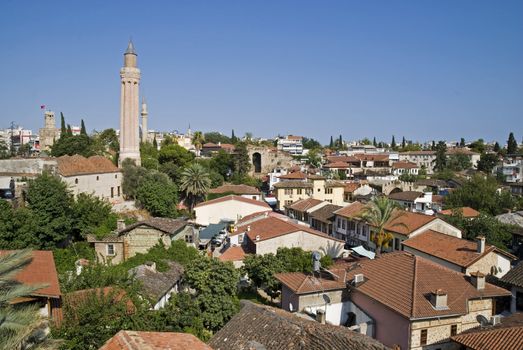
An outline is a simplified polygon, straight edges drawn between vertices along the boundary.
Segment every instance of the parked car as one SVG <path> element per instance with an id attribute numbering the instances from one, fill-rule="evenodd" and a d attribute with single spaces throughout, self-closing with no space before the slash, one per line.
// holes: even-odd
<path id="1" fill-rule="evenodd" d="M 9 189 L 0 189 L 0 198 L 7 199 L 13 199 L 14 197 L 13 192 Z"/>

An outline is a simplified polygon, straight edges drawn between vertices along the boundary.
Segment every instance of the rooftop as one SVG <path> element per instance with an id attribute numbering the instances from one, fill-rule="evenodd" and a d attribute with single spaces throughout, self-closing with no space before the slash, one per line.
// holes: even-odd
<path id="1" fill-rule="evenodd" d="M 515 257 L 508 253 L 500 250 L 495 247 L 487 244 L 483 253 L 478 253 L 477 248 L 477 242 L 475 242 L 455 237 L 431 230 L 427 230 L 403 242 L 403 245 L 452 263 L 461 267 L 466 268 L 470 266 L 478 260 L 493 251 L 496 251 L 509 257 L 515 260 Z"/>
<path id="2" fill-rule="evenodd" d="M 412 191 L 405 191 L 401 192 L 391 193 L 388 197 L 390 199 L 404 201 L 410 201 L 412 202 L 419 198 L 424 196 L 424 192 Z"/>
<path id="3" fill-rule="evenodd" d="M 230 195 L 226 196 L 211 200 L 200 203 L 194 207 L 198 208 L 209 205 L 216 204 L 229 201 L 235 201 L 242 202 L 247 204 L 256 205 L 265 208 L 269 210 L 272 210 L 270 206 L 266 203 L 262 201 L 254 200 L 249 198 L 245 198 L 240 196 L 234 195 Z"/>
<path id="4" fill-rule="evenodd" d="M 279 176 L 279 179 L 285 179 L 294 180 L 299 179 L 303 180 L 307 179 L 307 174 L 304 173 L 300 171 L 295 171 L 297 172 L 292 172 L 285 175 L 283 175 Z"/>
<path id="5" fill-rule="evenodd" d="M 324 222 L 331 223 L 332 221 L 333 220 L 329 220 L 335 216 L 334 212 L 342 208 L 342 206 L 335 205 L 331 204 L 327 204 L 311 212 L 309 212 L 310 217 L 317 220 Z"/>
<path id="6" fill-rule="evenodd" d="M 109 159 L 102 156 L 93 156 L 86 158 L 80 155 L 76 155 L 70 156 L 66 155 L 57 158 L 58 173 L 63 176 L 69 176 L 93 174 L 121 172 L 120 171 L 117 166 Z"/>
<path id="7" fill-rule="evenodd" d="M 146 295 L 155 301 L 157 301 L 166 294 L 179 282 L 182 277 L 184 269 L 181 265 L 175 262 L 168 262 L 169 269 L 164 272 L 160 272 L 148 265 L 140 265 L 130 270 L 129 273 L 142 283 L 141 285 Z"/>
<path id="8" fill-rule="evenodd" d="M 418 165 L 414 163 L 405 161 L 397 161 L 399 162 L 395 162 L 392 166 L 392 168 L 397 169 L 413 169 L 418 168 Z"/>
<path id="9" fill-rule="evenodd" d="M 251 195 L 259 195 L 260 191 L 256 188 L 255 187 L 242 184 L 237 185 L 233 184 L 225 184 L 223 185 L 212 189 L 208 192 L 211 193 L 217 194 L 230 193 L 240 195 L 244 194 Z"/>
<path id="10" fill-rule="evenodd" d="M 195 350 L 211 350 L 213 349 L 191 334 L 187 333 L 161 332 L 154 332 L 132 331 L 121 330 L 104 344 L 99 350 L 169 350 L 167 349 L 176 350 L 188 349 Z"/>
<path id="11" fill-rule="evenodd" d="M 347 218 L 356 218 L 360 215 L 361 215 L 365 206 L 363 203 L 356 201 L 336 211 L 335 214 Z"/>
<path id="12" fill-rule="evenodd" d="M 298 180 L 291 180 L 287 181 L 281 181 L 274 184 L 274 188 L 278 189 L 279 188 L 313 188 L 313 184 L 309 182 Z"/>
<path id="13" fill-rule="evenodd" d="M 352 331 L 345 327 L 322 324 L 315 321 L 306 320 L 295 315 L 277 308 L 258 305 L 249 301 L 241 300 L 241 311 L 233 317 L 226 325 L 211 338 L 209 345 L 215 350 L 241 350 L 254 349 L 277 350 L 327 349 L 332 350 L 387 350 L 384 345 L 371 338 Z"/>
<path id="14" fill-rule="evenodd" d="M 305 198 L 307 199 L 302 199 L 292 203 L 292 204 L 286 207 L 290 209 L 300 212 L 304 212 L 309 209 L 319 204 L 323 203 L 323 201 L 317 199 L 309 198 Z"/>
<path id="15" fill-rule="evenodd" d="M 243 246 L 231 246 L 221 255 L 219 256 L 219 260 L 224 261 L 242 261 L 247 253 Z"/>
<path id="16" fill-rule="evenodd" d="M 462 208 L 457 208 L 442 210 L 438 214 L 453 216 L 455 212 L 457 213 L 461 213 L 462 216 L 466 218 L 471 218 L 479 216 L 480 214 L 478 211 L 472 208 L 468 207 L 460 207 Z"/>
<path id="17" fill-rule="evenodd" d="M 34 250 L 32 253 L 32 261 L 15 276 L 15 280 L 26 285 L 48 285 L 32 293 L 32 296 L 42 296 L 55 298 L 59 298 L 61 295 L 60 287 L 52 251 L 44 251 Z M 15 251 L 0 250 L 0 257 Z"/>
<path id="18" fill-rule="evenodd" d="M 509 285 L 518 287 L 523 288 L 523 262 L 519 262 L 516 266 L 509 270 L 501 279 L 502 282 L 509 284 Z"/>

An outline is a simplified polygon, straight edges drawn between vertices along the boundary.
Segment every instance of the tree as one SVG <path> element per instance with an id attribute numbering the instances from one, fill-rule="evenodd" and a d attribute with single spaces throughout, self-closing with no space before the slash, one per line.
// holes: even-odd
<path id="1" fill-rule="evenodd" d="M 40 285 L 30 285 L 18 283 L 14 278 L 20 272 L 32 262 L 32 255 L 30 250 L 21 250 L 1 255 L 0 256 L 0 350 L 20 349 L 25 340 L 34 332 L 41 322 L 37 306 L 33 304 L 29 305 L 25 304 L 15 305 L 16 299 L 27 297 L 44 286 Z"/>
<path id="2" fill-rule="evenodd" d="M 156 171 L 149 171 L 139 183 L 136 193 L 136 199 L 139 205 L 148 211 L 151 215 L 161 217 L 176 217 L 177 215 L 176 206 L 178 201 L 177 192 L 177 188 L 167 175 Z"/>
<path id="3" fill-rule="evenodd" d="M 303 148 L 311 150 L 314 149 L 320 149 L 322 148 L 320 143 L 316 140 L 312 138 L 303 137 L 302 142 Z"/>
<path id="4" fill-rule="evenodd" d="M 185 194 L 185 196 L 189 203 L 190 210 L 192 210 L 199 200 L 202 200 L 210 189 L 211 181 L 209 177 L 209 173 L 199 164 L 192 164 L 183 170 L 180 188 Z"/>
<path id="5" fill-rule="evenodd" d="M 491 176 L 482 176 L 478 174 L 467 181 L 460 187 L 451 192 L 446 199 L 446 205 L 450 208 L 455 208 L 468 206 L 491 215 L 497 215 L 502 213 L 506 210 L 518 210 L 521 204 L 515 197 L 508 192 L 504 191 L 498 192 L 498 184 L 495 178 Z"/>
<path id="6" fill-rule="evenodd" d="M 30 209 L 22 207 L 15 210 L 8 202 L 0 200 L 0 249 L 11 250 L 30 248 L 40 249 L 40 243 L 34 233 L 37 230 L 38 226 L 34 216 Z"/>
<path id="7" fill-rule="evenodd" d="M 237 296 L 237 285 L 239 278 L 239 273 L 230 262 L 225 263 L 216 259 L 202 258 L 195 261 L 187 267 L 185 279 L 189 286 L 195 291 L 193 299 L 201 312 L 201 316 L 204 326 L 213 331 L 220 329 L 239 309 L 239 302 Z"/>
<path id="8" fill-rule="evenodd" d="M 234 132 L 234 129 L 232 129 L 231 138 L 231 143 L 235 144 L 237 141 L 237 139 Z"/>
<path id="9" fill-rule="evenodd" d="M 246 144 L 245 142 L 240 142 L 236 147 L 235 161 L 235 165 L 234 170 L 235 175 L 241 178 L 245 176 L 249 171 L 251 167 L 251 163 Z"/>
<path id="10" fill-rule="evenodd" d="M 401 146 L 403 150 L 406 146 L 406 141 L 404 136 L 402 139 L 402 143 Z"/>
<path id="11" fill-rule="evenodd" d="M 147 169 L 140 167 L 136 166 L 133 160 L 129 159 L 125 159 L 122 164 L 122 173 L 123 177 L 122 184 L 122 191 L 124 195 L 128 198 L 132 199 L 136 199 L 137 190 L 141 182 L 147 173 Z"/>
<path id="12" fill-rule="evenodd" d="M 449 156 L 446 162 L 446 166 L 450 169 L 454 171 L 460 171 L 472 168 L 472 164 L 469 157 L 465 154 L 461 153 L 456 153 Z"/>
<path id="13" fill-rule="evenodd" d="M 443 171 L 447 166 L 447 147 L 444 141 L 439 141 L 437 145 L 436 146 L 436 157 L 434 161 L 434 170 L 437 171 Z"/>
<path id="14" fill-rule="evenodd" d="M 85 120 L 81 119 L 81 129 L 80 134 L 83 135 L 87 136 L 87 133 L 84 121 Z"/>
<path id="15" fill-rule="evenodd" d="M 498 161 L 498 156 L 497 154 L 489 153 L 485 153 L 481 154 L 480 159 L 477 164 L 477 169 L 480 171 L 486 172 L 487 174 L 491 174 L 495 166 L 497 165 Z"/>
<path id="16" fill-rule="evenodd" d="M 27 157 L 29 157 L 31 154 L 31 145 L 27 143 L 25 143 L 18 148 L 17 153 L 18 156 Z"/>
<path id="17" fill-rule="evenodd" d="M 475 152 L 479 153 L 483 153 L 485 151 L 486 147 L 486 146 L 483 139 L 479 138 L 481 139 L 479 139 L 475 141 L 470 144 L 470 149 Z"/>
<path id="18" fill-rule="evenodd" d="M 373 146 L 377 147 L 378 145 L 376 139 L 376 137 L 373 138 L 373 144 L 372 142 Z"/>
<path id="19" fill-rule="evenodd" d="M 78 239 L 85 239 L 85 236 L 90 233 L 96 233 L 100 234 L 112 232 L 116 227 L 117 216 L 111 212 L 111 204 L 105 200 L 101 199 L 90 194 L 81 193 L 76 197 L 76 201 L 72 204 L 72 212 L 71 216 L 73 220 L 73 235 Z"/>
<path id="20" fill-rule="evenodd" d="M 507 154 L 516 154 L 518 151 L 518 145 L 513 133 L 512 131 L 509 135 L 509 137 L 507 143 Z"/>
<path id="21" fill-rule="evenodd" d="M 37 227 L 34 234 L 40 244 L 40 248 L 53 248 L 60 243 L 72 232 L 73 222 L 71 218 L 71 207 L 73 202 L 73 198 L 66 185 L 59 178 L 46 172 L 32 180 L 28 181 L 27 196 L 26 195 L 28 207 L 32 211 Z"/>
<path id="22" fill-rule="evenodd" d="M 466 146 L 465 139 L 463 138 L 460 139 L 459 147 L 463 147 L 462 148 Z"/>
<path id="23" fill-rule="evenodd" d="M 62 112 L 60 112 L 61 118 L 61 137 L 65 137 L 67 132 L 67 130 L 64 116 Z"/>
<path id="24" fill-rule="evenodd" d="M 231 175 L 234 167 L 234 160 L 232 155 L 224 150 L 220 150 L 213 156 L 210 162 L 209 167 L 214 170 L 218 172 L 224 179 L 228 179 Z"/>
<path id="25" fill-rule="evenodd" d="M 196 131 L 193 136 L 192 140 L 192 144 L 195 146 L 196 150 L 196 155 L 198 156 L 200 155 L 200 151 L 205 141 L 205 139 L 202 132 L 200 131 Z"/>
<path id="26" fill-rule="evenodd" d="M 307 155 L 306 164 L 310 165 L 316 168 L 320 167 L 321 165 L 321 156 L 320 152 L 316 149 L 313 149 L 309 151 Z"/>
<path id="27" fill-rule="evenodd" d="M 87 157 L 91 156 L 95 154 L 90 137 L 86 135 L 80 135 L 72 136 L 72 130 L 69 134 L 69 128 L 68 131 L 64 137 L 60 137 L 51 147 L 51 155 L 57 157 L 65 155 L 73 155 L 78 154 Z"/>
<path id="28" fill-rule="evenodd" d="M 392 136 L 391 147 L 392 149 L 396 149 L 397 145 L 396 144 L 395 137 L 394 135 Z"/>
<path id="29" fill-rule="evenodd" d="M 334 144 L 333 137 L 332 134 L 330 138 L 329 148 L 332 149 L 334 148 Z"/>
<path id="30" fill-rule="evenodd" d="M 499 154 L 499 153 L 501 150 L 499 143 L 496 141 L 493 147 L 493 151 Z"/>
<path id="31" fill-rule="evenodd" d="M 160 149 L 158 156 L 158 159 L 161 165 L 167 162 L 172 162 L 176 165 L 180 167 L 184 167 L 194 159 L 194 154 L 182 147 L 177 144 L 164 144 Z"/>
<path id="32" fill-rule="evenodd" d="M 234 143 L 231 138 L 230 138 L 218 132 L 208 132 L 203 135 L 205 142 L 216 143 L 214 144 L 223 143 L 227 143 L 225 144 Z"/>
<path id="33" fill-rule="evenodd" d="M 400 223 L 392 223 L 406 212 L 400 210 L 395 202 L 390 200 L 386 197 L 376 197 L 365 206 L 360 217 L 374 229 L 371 235 L 371 239 L 376 246 L 376 253 L 379 257 L 382 251 L 382 247 L 387 248 L 393 239 L 393 235 L 389 232 L 386 231 L 385 226 L 389 225 L 396 226 L 405 226 Z"/>

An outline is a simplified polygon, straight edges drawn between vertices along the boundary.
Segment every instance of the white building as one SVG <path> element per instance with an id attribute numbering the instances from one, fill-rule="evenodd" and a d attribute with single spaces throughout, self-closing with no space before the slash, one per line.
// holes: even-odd
<path id="1" fill-rule="evenodd" d="M 287 152 L 294 155 L 302 155 L 303 153 L 303 145 L 302 141 L 303 137 L 299 136 L 288 135 L 287 137 L 283 138 L 279 138 L 277 142 L 277 148 L 278 150 Z"/>
<path id="2" fill-rule="evenodd" d="M 206 226 L 210 224 L 217 224 L 223 220 L 231 220 L 235 222 L 245 216 L 264 211 L 272 211 L 271 207 L 265 202 L 234 195 L 231 195 L 222 197 L 197 204 L 194 209 L 196 217 L 195 221 L 197 225 Z"/>

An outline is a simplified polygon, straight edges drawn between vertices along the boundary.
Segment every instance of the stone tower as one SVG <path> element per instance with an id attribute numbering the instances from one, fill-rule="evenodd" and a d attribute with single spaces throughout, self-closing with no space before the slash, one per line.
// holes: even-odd
<path id="1" fill-rule="evenodd" d="M 128 158 L 134 160 L 136 165 L 141 165 L 139 147 L 139 127 L 138 123 L 139 107 L 139 93 L 140 71 L 137 67 L 137 55 L 132 42 L 130 40 L 128 46 L 124 54 L 124 65 L 120 71 L 121 83 L 120 116 L 120 145 L 119 164 L 121 165 L 124 160 Z"/>
<path id="2" fill-rule="evenodd" d="M 147 125 L 148 119 L 147 105 L 145 100 L 146 99 L 142 97 L 142 107 L 141 111 L 142 125 L 142 135 L 141 139 L 144 143 L 148 142 L 148 123 Z"/>
<path id="3" fill-rule="evenodd" d="M 46 152 L 50 151 L 51 147 L 54 143 L 55 140 L 59 138 L 60 134 L 59 130 L 56 128 L 55 113 L 46 109 L 44 117 L 44 128 L 39 129 L 39 137 L 40 151 Z"/>

